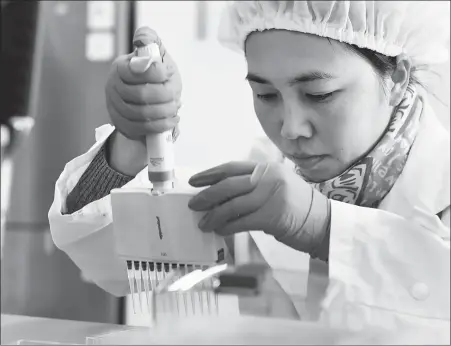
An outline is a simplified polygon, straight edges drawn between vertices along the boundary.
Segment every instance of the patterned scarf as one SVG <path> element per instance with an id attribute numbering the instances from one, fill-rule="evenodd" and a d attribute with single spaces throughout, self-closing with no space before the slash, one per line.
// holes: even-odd
<path id="1" fill-rule="evenodd" d="M 384 135 L 368 154 L 363 157 L 339 176 L 323 182 L 310 184 L 330 199 L 365 207 L 377 208 L 381 202 L 391 189 L 402 172 L 419 129 L 419 123 L 422 110 L 422 102 L 414 86 L 409 84 L 403 99 L 394 111 L 389 125 Z M 295 167 L 297 174 L 301 175 L 299 167 Z"/>

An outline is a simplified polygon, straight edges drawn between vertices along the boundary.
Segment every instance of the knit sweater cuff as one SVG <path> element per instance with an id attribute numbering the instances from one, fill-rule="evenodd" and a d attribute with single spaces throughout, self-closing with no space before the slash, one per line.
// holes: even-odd
<path id="1" fill-rule="evenodd" d="M 66 214 L 71 214 L 83 208 L 83 207 L 108 195 L 112 189 L 120 188 L 133 179 L 134 177 L 124 175 L 116 171 L 110 167 L 107 161 L 107 154 L 108 140 L 102 147 L 81 177 L 74 189 L 69 194 L 66 200 Z"/>

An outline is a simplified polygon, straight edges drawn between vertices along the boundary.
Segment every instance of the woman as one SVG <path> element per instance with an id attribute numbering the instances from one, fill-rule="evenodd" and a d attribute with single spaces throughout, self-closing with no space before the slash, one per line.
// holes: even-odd
<path id="1" fill-rule="evenodd" d="M 449 235 L 450 206 L 449 195 L 449 134 L 437 121 L 415 75 L 417 68 L 447 56 L 439 35 L 449 32 L 425 5 L 409 2 L 350 1 L 336 2 L 297 1 L 250 2 L 233 3 L 225 10 L 219 38 L 226 45 L 244 52 L 248 67 L 247 79 L 253 91 L 255 112 L 266 134 L 296 169 L 280 163 L 229 163 L 193 176 L 189 184 L 198 187 L 209 186 L 190 201 L 190 209 L 208 212 L 199 225 L 202 230 L 227 235 L 250 230 L 263 230 L 285 249 L 310 255 L 328 263 L 330 283 L 323 305 L 325 319 L 334 325 L 358 328 L 367 324 L 392 328 L 400 325 L 437 323 L 449 328 L 450 258 Z M 55 244 L 68 254 L 90 279 L 113 294 L 125 295 L 127 286 L 125 269 L 114 253 L 109 192 L 111 188 L 144 184 L 146 156 L 142 138 L 147 133 L 175 128 L 181 88 L 180 78 L 171 58 L 161 45 L 163 60 L 142 76 L 133 76 L 128 69 L 129 56 L 119 58 L 115 63 L 106 90 L 108 110 L 116 130 L 109 126 L 98 132 L 97 143 L 88 152 L 68 163 L 56 185 L 55 201 L 48 213 Z"/>

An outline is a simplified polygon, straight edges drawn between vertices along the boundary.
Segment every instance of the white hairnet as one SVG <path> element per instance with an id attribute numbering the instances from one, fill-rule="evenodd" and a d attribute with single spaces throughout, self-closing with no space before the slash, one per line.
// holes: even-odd
<path id="1" fill-rule="evenodd" d="M 282 29 L 318 35 L 372 50 L 388 56 L 396 56 L 404 52 L 412 61 L 413 65 L 440 63 L 447 61 L 449 57 L 448 48 L 450 24 L 449 19 L 449 1 L 236 1 L 226 6 L 224 10 L 219 28 L 219 40 L 226 47 L 244 52 L 244 44 L 247 37 L 251 32 L 272 29 Z"/>

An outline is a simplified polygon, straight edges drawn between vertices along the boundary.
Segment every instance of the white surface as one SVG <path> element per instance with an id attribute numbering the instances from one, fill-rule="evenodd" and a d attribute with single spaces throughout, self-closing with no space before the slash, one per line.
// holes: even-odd
<path id="1" fill-rule="evenodd" d="M 449 344 L 449 336 L 446 329 L 435 328 L 431 329 L 409 330 L 391 335 L 369 330 L 356 336 L 342 331 L 334 331 L 309 324 L 276 319 L 271 319 L 251 317 L 223 318 L 199 318 L 187 320 L 177 320 L 156 330 L 116 325 L 10 315 L 1 315 L 1 345 L 16 344 L 18 340 L 34 340 L 46 345 L 58 343 L 76 345 L 92 344 L 129 345 L 155 344 L 192 345 L 207 344 L 211 345 L 220 344 L 278 345 L 283 344 L 328 345 L 337 344 L 360 345 L 364 344 L 383 345 L 428 345 Z"/>
<path id="2" fill-rule="evenodd" d="M 108 61 L 114 59 L 114 39 L 115 41 L 114 33 L 110 32 L 101 32 L 99 33 L 88 33 L 86 37 L 86 58 L 91 61 Z"/>
<path id="3" fill-rule="evenodd" d="M 115 23 L 116 9 L 114 1 L 87 1 L 87 25 L 88 29 L 93 30 L 101 30 L 110 29 L 114 28 Z"/>
<path id="4" fill-rule="evenodd" d="M 85 345 L 86 337 L 95 336 L 107 333 L 124 331 L 131 328 L 125 326 L 109 324 L 54 319 L 14 315 L 9 315 L 1 314 L 1 345 L 17 345 L 17 340 L 32 340 L 40 342 L 35 344 L 46 345 L 58 343 L 76 345 Z"/>
<path id="5" fill-rule="evenodd" d="M 197 191 L 193 188 L 189 190 L 180 189 L 177 187 L 160 196 L 153 196 L 149 188 L 123 188 L 112 191 L 111 196 L 112 212 L 114 224 L 114 236 L 116 253 L 125 260 L 130 259 L 134 260 L 190 264 L 213 265 L 218 259 L 218 251 L 223 248 L 226 257 L 226 246 L 223 238 L 212 232 L 205 233 L 199 230 L 198 224 L 204 213 L 194 212 L 188 208 L 188 203 Z"/>
<path id="6" fill-rule="evenodd" d="M 234 318 L 205 316 L 183 320 L 174 320 L 159 325 L 154 329 L 147 331 L 140 329 L 112 333 L 97 340 L 103 344 L 117 344 L 128 345 L 132 344 L 177 345 L 363 345 L 403 345 L 407 344 L 411 345 L 446 344 L 449 339 L 446 328 L 440 328 L 409 330 L 399 330 L 395 333 L 385 333 L 378 330 L 366 330 L 362 333 L 354 334 L 347 331 L 329 329 L 310 323 L 278 319 L 244 316 Z"/>

